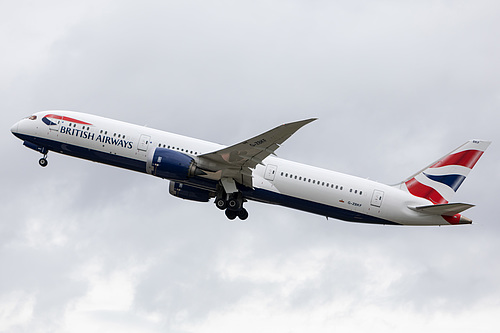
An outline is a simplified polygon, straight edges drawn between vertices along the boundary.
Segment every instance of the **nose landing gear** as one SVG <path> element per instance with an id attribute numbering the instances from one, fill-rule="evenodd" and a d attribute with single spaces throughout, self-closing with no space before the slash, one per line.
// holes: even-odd
<path id="1" fill-rule="evenodd" d="M 47 154 L 43 154 L 45 155 L 39 160 L 39 165 L 42 167 L 46 167 L 48 165 Z"/>

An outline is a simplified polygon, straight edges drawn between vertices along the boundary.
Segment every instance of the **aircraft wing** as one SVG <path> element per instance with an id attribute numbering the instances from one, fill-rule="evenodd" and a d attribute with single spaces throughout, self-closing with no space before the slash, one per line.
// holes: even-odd
<path id="1" fill-rule="evenodd" d="M 262 161 L 271 154 L 274 154 L 275 150 L 285 141 L 298 130 L 305 125 L 317 119 L 317 118 L 303 120 L 284 124 L 252 138 L 220 150 L 197 156 L 201 161 L 213 171 L 221 171 L 221 178 L 225 177 L 232 178 L 238 182 L 250 187 L 252 186 L 251 177 L 252 171 L 258 164 L 262 164 Z"/>

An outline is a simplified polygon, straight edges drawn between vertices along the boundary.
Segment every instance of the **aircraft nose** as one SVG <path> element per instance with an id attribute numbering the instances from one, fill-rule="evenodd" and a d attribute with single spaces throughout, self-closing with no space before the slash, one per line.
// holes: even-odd
<path id="1" fill-rule="evenodd" d="M 10 128 L 12 129 L 10 129 L 13 134 L 17 133 L 18 131 L 19 122 L 17 122 Z"/>

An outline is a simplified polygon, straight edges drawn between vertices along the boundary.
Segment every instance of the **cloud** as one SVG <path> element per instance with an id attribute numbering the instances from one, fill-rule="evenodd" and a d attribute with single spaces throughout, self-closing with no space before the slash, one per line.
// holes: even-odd
<path id="1" fill-rule="evenodd" d="M 5 124 L 0 134 L 5 147 L 2 168 L 0 243 L 0 332 L 117 330 L 125 332 L 300 331 L 362 330 L 385 331 L 453 330 L 458 332 L 494 330 L 499 294 L 498 239 L 494 185 L 498 182 L 498 152 L 494 142 L 456 195 L 457 201 L 478 204 L 467 213 L 478 224 L 453 228 L 406 228 L 345 223 L 279 207 L 247 202 L 250 218 L 245 222 L 229 222 L 213 205 L 185 201 L 168 195 L 168 183 L 150 176 L 50 153 L 48 168 L 40 169 L 37 154 L 25 148 L 9 132 L 9 127 L 21 117 L 42 109 L 74 109 L 226 144 L 235 143 L 287 121 L 316 116 L 321 119 L 303 128 L 278 150 L 278 156 L 389 183 L 398 182 L 472 137 L 498 141 L 498 44 L 495 38 L 499 6 L 491 1 L 458 4 L 453 2 L 406 4 L 359 2 L 292 1 L 227 3 L 222 1 L 71 2 L 52 1 L 42 6 L 19 2 L 4 6 L 0 42 L 7 45 L 2 70 L 0 100 Z"/>

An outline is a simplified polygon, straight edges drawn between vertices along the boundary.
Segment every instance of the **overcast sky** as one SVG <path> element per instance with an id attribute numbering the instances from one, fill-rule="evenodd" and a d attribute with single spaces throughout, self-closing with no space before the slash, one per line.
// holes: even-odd
<path id="1" fill-rule="evenodd" d="M 3 145 L 0 196 L 0 332 L 416 332 L 498 332 L 500 328 L 500 223 L 498 215 L 500 92 L 500 3 L 496 1 L 171 1 L 19 1 L 0 3 L 0 109 L 4 118 L 0 133 Z M 444 227 L 393 227 L 347 223 L 288 209 L 249 202 L 249 220 L 231 222 L 213 205 L 185 201 L 168 195 L 168 182 L 150 176 L 51 153 L 47 169 L 38 166 L 39 154 L 26 148 L 9 131 L 10 126 L 24 116 L 47 109 L 65 109 L 91 113 L 230 145 L 286 122 L 312 117 L 320 118 L 299 131 L 277 151 L 278 156 L 392 184 L 397 183 L 471 138 L 494 140 L 454 199 L 478 205 L 465 214 L 476 222 L 470 226 Z"/>

